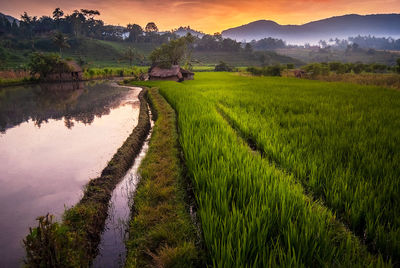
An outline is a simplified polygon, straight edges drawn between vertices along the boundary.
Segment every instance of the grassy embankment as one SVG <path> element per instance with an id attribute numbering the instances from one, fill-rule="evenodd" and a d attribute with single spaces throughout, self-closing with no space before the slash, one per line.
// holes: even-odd
<path id="1" fill-rule="evenodd" d="M 84 68 L 82 76 L 82 80 L 85 81 L 97 79 L 108 79 L 118 77 L 138 77 L 142 74 L 147 73 L 149 67 L 145 66 L 133 66 L 131 67 L 119 67 L 97 68 Z M 36 76 L 34 77 L 30 75 L 29 71 L 10 70 L 8 71 L 0 71 L 0 87 L 13 86 L 27 84 L 38 83 L 42 81 Z"/>
<path id="2" fill-rule="evenodd" d="M 141 178 L 134 199 L 133 217 L 130 223 L 129 239 L 126 243 L 128 252 L 127 256 L 126 267 L 200 267 L 205 258 L 199 242 L 199 235 L 189 213 L 189 208 L 186 204 L 187 200 L 187 183 L 184 178 L 179 156 L 178 137 L 176 126 L 175 112 L 154 88 L 149 90 L 149 97 L 156 120 L 151 139 L 148 152 L 140 168 Z"/>
<path id="3" fill-rule="evenodd" d="M 92 260 L 97 255 L 97 248 L 107 215 L 109 202 L 113 190 L 120 180 L 131 166 L 135 158 L 140 152 L 143 143 L 150 129 L 150 122 L 147 105 L 145 98 L 146 91 L 142 91 L 139 96 L 141 102 L 140 107 L 139 122 L 130 135 L 102 172 L 100 177 L 91 180 L 85 188 L 83 197 L 77 205 L 65 211 L 62 222 L 60 223 L 53 222 L 52 216 L 40 217 L 38 227 L 31 229 L 24 242 L 27 254 L 26 259 L 28 267 L 89 267 Z"/>
<path id="4" fill-rule="evenodd" d="M 198 73 L 195 80 L 182 83 L 166 82 L 148 82 L 143 84 L 159 87 L 161 92 L 177 112 L 180 140 L 189 176 L 193 182 L 206 246 L 214 266 L 231 267 L 304 266 L 308 267 L 323 266 L 360 267 L 389 265 L 377 251 L 395 259 L 398 252 L 396 236 L 399 230 L 398 219 L 395 215 L 398 210 L 398 176 L 392 176 L 400 170 L 395 163 L 398 159 L 396 134 L 400 128 L 395 118 L 398 96 L 396 92 L 374 87 L 364 87 L 341 83 L 331 83 L 283 78 L 264 78 L 246 77 L 223 73 Z M 234 129 L 231 122 L 221 115 L 221 109 L 235 125 Z M 365 230 L 366 240 L 359 232 L 359 228 Z M 250 149 L 254 144 L 261 154 Z M 389 243 L 385 245 L 377 243 L 386 239 Z M 373 254 L 369 253 L 363 242 L 367 244 Z M 347 229 L 342 221 L 347 224 L 351 230 Z M 372 223 L 370 215 L 375 217 Z"/>

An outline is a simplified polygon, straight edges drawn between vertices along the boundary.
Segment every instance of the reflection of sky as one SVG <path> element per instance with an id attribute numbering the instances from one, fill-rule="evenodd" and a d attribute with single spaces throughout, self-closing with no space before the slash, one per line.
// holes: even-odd
<path id="1" fill-rule="evenodd" d="M 211 34 L 228 28 L 237 26 L 261 19 L 273 20 L 281 24 L 301 24 L 328 17 L 349 14 L 400 13 L 400 1 L 396 0 L 283 0 L 256 0 L 252 1 L 244 0 L 139 0 L 92 0 L 88 1 L 72 0 L 65 2 L 50 0 L 35 1 L 27 0 L 16 0 L 12 1 L 4 1 L 1 12 L 20 18 L 21 14 L 25 11 L 32 15 L 40 16 L 44 15 L 51 16 L 52 11 L 58 6 L 67 13 L 71 13 L 75 9 L 87 8 L 98 9 L 101 14 L 100 19 L 104 20 L 106 24 L 125 25 L 129 23 L 137 23 L 144 27 L 148 21 L 154 21 L 161 30 L 168 30 L 182 26 L 190 25 L 194 28 Z"/>
<path id="2" fill-rule="evenodd" d="M 82 189 L 89 179 L 98 176 L 116 151 L 122 144 L 137 123 L 139 111 L 138 107 L 129 103 L 112 110 L 108 115 L 104 115 L 100 118 L 96 117 L 90 125 L 75 121 L 72 129 L 65 127 L 64 120 L 50 120 L 39 128 L 30 120 L 10 129 L 4 134 L 0 134 L 0 204 L 0 229 L 2 233 L 0 240 L 0 267 L 6 259 L 15 264 L 15 255 L 21 256 L 23 252 L 19 242 L 28 232 L 28 227 L 35 225 L 35 218 L 48 212 L 60 215 L 64 209 L 64 204 L 70 206 L 77 202 L 81 196 Z"/>

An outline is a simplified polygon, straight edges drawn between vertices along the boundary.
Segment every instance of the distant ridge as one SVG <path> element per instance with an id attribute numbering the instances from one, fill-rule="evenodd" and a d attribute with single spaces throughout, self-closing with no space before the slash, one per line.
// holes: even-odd
<path id="1" fill-rule="evenodd" d="M 15 20 L 18 26 L 20 22 L 18 19 L 17 19 L 11 16 L 7 15 L 4 14 L 0 12 L 0 17 L 4 17 L 11 23 L 13 23 Z"/>
<path id="2" fill-rule="evenodd" d="M 282 39 L 289 43 L 293 44 L 316 43 L 320 40 L 328 40 L 331 38 L 337 38 L 344 39 L 353 36 L 363 35 L 365 36 L 372 35 L 370 36 L 400 38 L 400 14 L 380 14 L 366 15 L 348 14 L 350 15 L 338 16 L 311 22 L 301 25 L 281 25 L 273 21 L 267 20 L 261 20 L 252 22 L 248 24 L 222 31 L 222 35 L 226 38 L 230 38 L 239 41 L 245 40 L 248 42 L 252 40 L 258 40 L 263 38 L 270 37 Z"/>

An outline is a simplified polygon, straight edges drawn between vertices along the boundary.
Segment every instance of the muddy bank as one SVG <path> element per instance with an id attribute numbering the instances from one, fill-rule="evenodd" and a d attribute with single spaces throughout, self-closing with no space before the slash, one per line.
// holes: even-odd
<path id="1" fill-rule="evenodd" d="M 125 262 L 126 256 L 125 240 L 126 241 L 128 232 L 131 208 L 133 204 L 133 198 L 137 185 L 140 180 L 140 176 L 138 170 L 149 148 L 149 142 L 152 134 L 152 130 L 151 128 L 139 154 L 134 160 L 134 164 L 125 175 L 121 182 L 117 185 L 112 194 L 108 210 L 108 214 L 104 230 L 101 236 L 101 241 L 99 245 L 99 251 L 93 263 L 93 267 L 106 267 L 110 268 L 115 267 L 122 267 Z M 153 128 L 153 121 L 151 121 L 151 125 Z"/>
<path id="2" fill-rule="evenodd" d="M 108 206 L 112 192 L 132 165 L 136 157 L 140 152 L 143 144 L 151 128 L 148 107 L 146 99 L 147 90 L 143 89 L 139 95 L 140 105 L 139 119 L 138 124 L 104 169 L 99 177 L 90 181 L 84 191 L 84 196 L 77 205 L 65 211 L 62 222 L 58 223 L 53 222 L 52 217 L 48 216 L 39 218 L 39 226 L 30 230 L 30 234 L 25 238 L 24 243 L 26 250 L 26 262 L 29 266 L 38 267 L 88 267 L 97 253 L 97 249 L 107 216 L 108 212 Z"/>

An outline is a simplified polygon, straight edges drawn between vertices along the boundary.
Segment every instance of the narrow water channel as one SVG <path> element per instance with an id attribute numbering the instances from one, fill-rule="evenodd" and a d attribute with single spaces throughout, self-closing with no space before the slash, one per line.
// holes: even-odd
<path id="1" fill-rule="evenodd" d="M 24 254 L 22 241 L 29 231 L 29 227 L 37 225 L 36 217 L 50 213 L 60 218 L 65 208 L 76 204 L 82 196 L 82 190 L 89 180 L 98 176 L 117 150 L 123 143 L 138 123 L 139 105 L 138 95 L 141 89 L 123 88 L 107 81 L 91 81 L 93 82 L 51 84 L 11 87 L 0 89 L 0 233 L 0 267 L 21 267 Z"/>
<path id="2" fill-rule="evenodd" d="M 151 129 L 144 143 L 139 155 L 137 156 L 133 165 L 112 193 L 112 197 L 109 205 L 108 216 L 105 225 L 105 229 L 102 235 L 99 247 L 99 252 L 93 263 L 93 268 L 106 268 L 123 267 L 125 263 L 126 255 L 125 240 L 127 239 L 131 209 L 133 205 L 133 198 L 136 187 L 140 179 L 138 172 L 139 167 L 147 152 L 154 124 L 151 120 Z"/>

